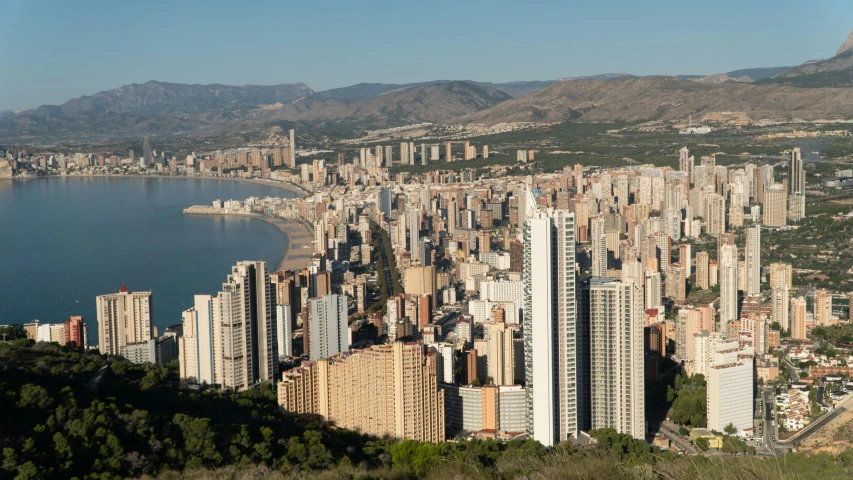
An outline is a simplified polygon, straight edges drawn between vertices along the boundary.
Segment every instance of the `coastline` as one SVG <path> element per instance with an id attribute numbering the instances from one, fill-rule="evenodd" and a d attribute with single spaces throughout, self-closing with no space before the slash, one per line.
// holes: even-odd
<path id="1" fill-rule="evenodd" d="M 144 178 L 167 179 L 187 179 L 210 180 L 224 180 L 258 184 L 281 189 L 295 194 L 300 198 L 310 194 L 310 192 L 295 184 L 288 182 L 280 182 L 271 180 L 256 178 L 228 177 L 194 176 L 148 175 L 134 174 L 121 175 L 100 174 L 77 174 L 73 175 L 46 175 L 44 176 L 4 178 L 0 180 L 21 181 L 27 181 L 52 178 Z"/>
<path id="2" fill-rule="evenodd" d="M 295 220 L 260 215 L 252 213 L 223 211 L 205 206 L 195 206 L 182 210 L 185 215 L 228 215 L 248 217 L 264 221 L 278 228 L 287 238 L 287 243 L 282 260 L 275 271 L 294 270 L 299 270 L 307 266 L 313 255 L 313 250 L 302 248 L 312 243 L 313 236 L 304 225 Z"/>

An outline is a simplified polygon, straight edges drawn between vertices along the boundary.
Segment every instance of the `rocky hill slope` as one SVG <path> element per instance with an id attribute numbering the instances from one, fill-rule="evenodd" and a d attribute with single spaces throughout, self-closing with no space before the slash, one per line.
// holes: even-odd
<path id="1" fill-rule="evenodd" d="M 610 81 L 578 80 L 560 82 L 521 98 L 507 101 L 488 109 L 453 120 L 468 123 L 575 121 L 583 122 L 660 120 L 675 121 L 686 120 L 690 115 L 696 121 L 706 115 L 723 112 L 741 112 L 752 120 L 768 119 L 787 120 L 798 118 L 809 119 L 853 117 L 853 90 L 842 88 L 807 89 L 779 86 L 733 83 L 711 84 L 668 77 L 648 77 L 644 78 L 624 78 Z"/>

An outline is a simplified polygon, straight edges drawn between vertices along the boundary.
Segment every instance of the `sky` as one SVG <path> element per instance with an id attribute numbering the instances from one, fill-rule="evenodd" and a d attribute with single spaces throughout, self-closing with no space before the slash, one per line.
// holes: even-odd
<path id="1" fill-rule="evenodd" d="M 687 0 L 611 0 L 493 1 L 287 0 L 205 0 L 134 1 L 0 0 L 2 35 L 0 42 L 0 110 L 33 108 L 43 104 L 60 104 L 72 98 L 150 80 L 183 83 L 257 85 L 302 82 L 317 91 L 365 82 L 402 83 L 443 79 L 489 81 L 544 80 L 615 72 L 639 75 L 662 74 L 712 74 L 743 68 L 797 65 L 808 60 L 831 57 L 853 28 L 853 0 L 720 0 L 700 2 Z"/>

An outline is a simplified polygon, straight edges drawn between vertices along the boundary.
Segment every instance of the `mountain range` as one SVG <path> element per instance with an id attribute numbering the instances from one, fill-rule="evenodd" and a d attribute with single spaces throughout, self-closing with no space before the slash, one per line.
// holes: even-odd
<path id="1" fill-rule="evenodd" d="M 680 121 L 692 115 L 695 119 L 720 119 L 721 112 L 734 112 L 742 120 L 774 119 L 779 120 L 853 117 L 853 90 L 844 87 L 853 87 L 853 33 L 831 59 L 806 62 L 801 66 L 744 69 L 712 75 L 640 76 L 618 73 L 543 81 L 524 81 L 501 83 L 443 80 L 405 84 L 365 83 L 317 92 L 302 83 L 267 86 L 190 85 L 152 81 L 142 84 L 133 84 L 70 100 L 61 105 L 48 105 L 29 110 L 0 113 L 0 139 L 24 143 L 60 140 L 108 140 L 143 136 L 210 135 L 225 132 L 262 132 L 273 127 L 292 127 L 348 133 L 418 123 L 486 123 L 554 121 Z"/>

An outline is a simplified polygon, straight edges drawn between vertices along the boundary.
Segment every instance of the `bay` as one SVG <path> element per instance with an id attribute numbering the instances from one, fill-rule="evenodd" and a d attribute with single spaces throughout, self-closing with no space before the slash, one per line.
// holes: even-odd
<path id="1" fill-rule="evenodd" d="M 38 320 L 42 323 L 64 322 L 70 315 L 83 315 L 90 330 L 90 344 L 97 343 L 95 295 L 118 292 L 123 283 L 131 291 L 153 291 L 153 323 L 162 331 L 165 326 L 181 323 L 181 311 L 192 306 L 194 293 L 216 294 L 235 262 L 243 260 L 265 260 L 271 272 L 278 267 L 286 248 L 286 236 L 274 226 L 256 219 L 240 217 L 185 215 L 181 211 L 191 205 L 208 204 L 215 199 L 240 199 L 270 196 L 292 198 L 295 193 L 272 186 L 229 180 L 150 177 L 52 177 L 21 181 L 0 181 L 0 324 L 19 324 Z"/>

